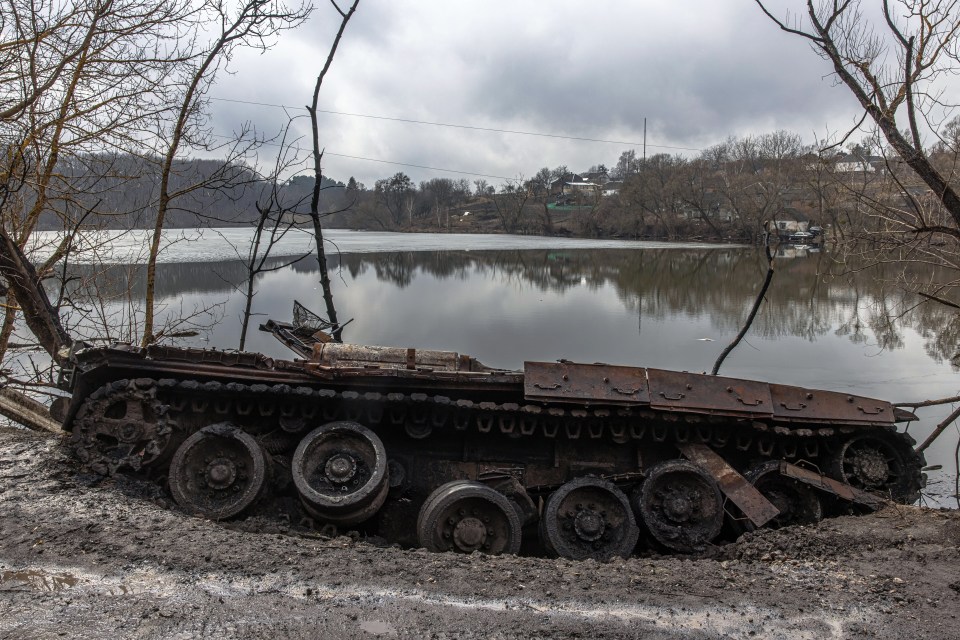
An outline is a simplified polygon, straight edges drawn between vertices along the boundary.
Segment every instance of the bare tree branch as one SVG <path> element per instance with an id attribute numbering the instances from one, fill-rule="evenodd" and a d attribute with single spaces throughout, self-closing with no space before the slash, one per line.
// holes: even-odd
<path id="1" fill-rule="evenodd" d="M 359 5 L 359 0 L 355 0 L 346 12 L 340 9 L 335 0 L 330 1 L 341 16 L 341 22 L 323 67 L 316 80 L 311 104 L 306 107 L 311 119 L 314 166 L 314 184 L 310 208 L 310 212 L 317 250 L 317 258 L 320 270 L 321 282 L 328 320 L 333 325 L 333 338 L 339 341 L 341 337 L 341 328 L 338 321 L 327 268 L 322 226 L 320 219 L 319 203 L 322 180 L 322 162 L 323 150 L 321 149 L 317 115 L 317 108 L 320 90 L 324 79 L 331 65 L 346 27 Z"/>

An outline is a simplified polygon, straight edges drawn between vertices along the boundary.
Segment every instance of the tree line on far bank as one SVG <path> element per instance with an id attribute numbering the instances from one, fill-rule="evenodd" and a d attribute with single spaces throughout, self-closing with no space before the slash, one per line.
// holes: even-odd
<path id="1" fill-rule="evenodd" d="M 837 239 L 866 238 L 882 231 L 885 210 L 909 206 L 912 199 L 935 205 L 935 197 L 898 157 L 869 137 L 843 151 L 818 152 L 815 147 L 803 145 L 799 135 L 782 131 L 754 136 L 732 137 L 691 157 L 658 153 L 643 159 L 633 150 L 624 151 L 610 169 L 601 163 L 577 174 L 564 166 L 540 169 L 530 178 L 518 177 L 495 186 L 482 179 L 473 181 L 436 178 L 416 184 L 402 172 L 376 182 L 372 190 L 351 181 L 347 190 L 349 206 L 331 219 L 332 226 L 425 231 L 494 231 L 517 233 L 674 240 L 692 239 L 751 241 L 761 238 L 766 220 L 795 220 L 823 226 Z M 951 176 L 960 150 L 960 119 L 949 122 L 929 156 Z M 582 176 L 592 176 L 595 187 L 575 183 L 587 180 Z"/>
<path id="2" fill-rule="evenodd" d="M 495 186 L 484 179 L 467 180 L 438 177 L 416 183 L 402 171 L 378 181 L 370 188 L 351 177 L 345 182 L 323 177 L 321 204 L 327 227 L 405 231 L 488 232 L 675 240 L 688 239 L 754 241 L 762 235 L 766 220 L 794 220 L 822 226 L 836 239 L 859 238 L 881 230 L 884 210 L 909 205 L 911 199 L 933 199 L 929 191 L 894 153 L 869 137 L 842 150 L 823 152 L 802 143 L 800 136 L 783 130 L 754 136 L 732 137 L 691 157 L 658 153 L 642 159 L 634 150 L 624 151 L 609 169 L 602 163 L 577 173 L 564 166 L 542 168 L 526 179 L 523 175 Z M 289 218 L 307 215 L 313 175 L 280 180 L 260 174 L 242 164 L 210 160 L 179 160 L 171 178 L 176 184 L 205 184 L 204 188 L 186 194 L 177 210 L 168 214 L 167 227 L 255 225 L 259 201 L 269 192 Z M 115 228 L 151 227 L 149 203 L 156 197 L 155 161 L 127 154 L 93 154 L 73 159 L 59 170 L 63 179 L 92 185 L 75 191 L 84 195 L 81 204 L 102 211 L 95 224 Z M 944 128 L 928 155 L 950 177 L 960 151 L 960 119 L 953 119 Z M 40 228 L 57 229 L 61 219 L 52 211 L 40 222 Z"/>

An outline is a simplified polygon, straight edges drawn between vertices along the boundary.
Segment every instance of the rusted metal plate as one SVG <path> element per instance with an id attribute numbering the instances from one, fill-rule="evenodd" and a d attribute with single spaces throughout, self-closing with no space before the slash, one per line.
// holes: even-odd
<path id="1" fill-rule="evenodd" d="M 758 528 L 763 526 L 780 513 L 778 508 L 771 503 L 766 497 L 724 460 L 721 456 L 705 445 L 689 443 L 677 445 L 684 456 L 710 473 L 717 482 L 721 490 L 747 517 Z"/>
<path id="2" fill-rule="evenodd" d="M 771 396 L 768 384 L 761 382 L 655 369 L 647 369 L 650 400 L 652 407 L 669 410 L 698 410 L 714 413 L 748 415 L 752 417 L 769 416 L 773 413 Z"/>
<path id="3" fill-rule="evenodd" d="M 770 384 L 774 414 L 777 419 L 804 421 L 817 421 L 837 423 L 884 423 L 893 424 L 896 415 L 892 405 L 884 401 L 841 393 L 774 384 Z"/>
<path id="4" fill-rule="evenodd" d="M 527 400 L 547 400 L 555 402 L 595 402 L 601 404 L 627 404 L 650 403 L 645 369 L 640 368 L 599 364 L 524 362 L 524 393 Z"/>
<path id="5" fill-rule="evenodd" d="M 875 510 L 887 503 L 885 499 L 870 493 L 862 491 L 847 484 L 815 472 L 781 460 L 780 467 L 780 473 L 785 476 L 803 482 L 816 488 L 825 491 L 845 500 L 857 503 Z"/>

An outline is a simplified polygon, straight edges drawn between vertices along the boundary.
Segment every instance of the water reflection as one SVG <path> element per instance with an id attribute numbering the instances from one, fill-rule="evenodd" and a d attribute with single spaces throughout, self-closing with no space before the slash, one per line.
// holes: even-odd
<path id="1" fill-rule="evenodd" d="M 557 250 L 390 252 L 330 256 L 329 267 L 344 288 L 373 279 L 401 291 L 409 289 L 418 278 L 459 282 L 469 289 L 479 283 L 497 283 L 496 296 L 515 297 L 517 306 L 529 304 L 525 296 L 543 292 L 562 296 L 574 290 L 612 291 L 626 312 L 638 315 L 638 323 L 682 317 L 706 319 L 713 333 L 736 332 L 755 296 L 767 265 L 759 253 L 750 249 L 649 249 L 645 250 Z M 923 303 L 887 284 L 883 265 L 865 272 L 846 264 L 844 276 L 826 254 L 788 251 L 777 262 L 777 275 L 750 335 L 771 339 L 790 336 L 812 341 L 831 333 L 884 350 L 904 349 L 904 329 L 912 329 L 924 338 L 924 351 L 937 362 L 955 358 L 960 327 L 956 314 L 941 305 Z M 194 295 L 212 303 L 237 298 L 248 273 L 240 261 L 217 262 L 166 264 L 158 265 L 158 297 L 171 301 Z M 95 282 L 99 296 L 113 300 L 142 299 L 145 290 L 143 266 L 111 266 L 94 273 L 92 268 L 77 268 L 73 291 L 77 294 L 81 283 Z M 287 300 L 271 297 L 270 313 L 283 318 L 295 296 L 322 308 L 311 284 L 319 272 L 311 257 L 286 269 L 298 284 L 283 291 Z M 415 305 L 433 311 L 444 304 L 443 292 L 419 289 Z M 482 299 L 483 290 L 478 290 L 468 312 L 480 315 L 491 303 Z M 364 321 L 364 302 L 355 309 L 344 308 L 344 312 Z M 268 262 L 269 269 L 285 264 L 286 258 Z M 275 273 L 260 278 L 260 283 L 274 281 Z"/>

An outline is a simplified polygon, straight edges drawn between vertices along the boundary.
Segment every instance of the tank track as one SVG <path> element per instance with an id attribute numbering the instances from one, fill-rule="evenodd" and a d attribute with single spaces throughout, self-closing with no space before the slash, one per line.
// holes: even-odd
<path id="1" fill-rule="evenodd" d="M 809 425 L 791 428 L 716 416 L 657 412 L 642 408 L 545 407 L 533 404 L 481 402 L 420 393 L 383 393 L 296 386 L 189 380 L 140 378 L 111 381 L 87 397 L 75 420 L 73 443 L 82 462 L 110 459 L 105 471 L 112 473 L 125 467 L 134 471 L 151 464 L 160 469 L 178 443 L 207 424 L 234 421 L 257 439 L 265 450 L 276 457 L 291 452 L 305 433 L 320 424 L 342 420 L 405 431 L 411 439 L 424 439 L 445 431 L 472 432 L 518 438 L 555 440 L 674 445 L 703 442 L 743 470 L 749 460 L 784 459 L 827 471 L 829 457 L 849 436 L 864 432 L 863 427 Z M 103 419 L 105 398 L 123 396 L 157 403 L 156 438 L 149 438 L 141 457 L 103 455 L 102 442 L 89 436 Z M 913 451 L 914 438 L 891 427 L 871 427 L 898 443 L 910 481 L 902 500 L 909 503 L 919 498 L 923 457 Z"/>
<path id="2" fill-rule="evenodd" d="M 210 423 L 227 419 L 277 421 L 276 427 L 292 435 L 326 421 L 348 420 L 370 425 L 386 423 L 399 428 L 406 427 L 410 437 L 425 438 L 438 428 L 554 439 L 560 437 L 572 440 L 608 438 L 619 445 L 628 442 L 706 443 L 717 449 L 732 447 L 740 452 L 791 460 L 802 459 L 813 462 L 820 457 L 821 444 L 828 448 L 843 436 L 858 432 L 857 426 L 810 426 L 793 429 L 747 420 L 736 421 L 722 417 L 676 414 L 626 408 L 611 409 L 547 408 L 531 404 L 476 402 L 465 399 L 454 400 L 444 395 L 339 391 L 301 386 L 206 382 L 138 378 L 111 382 L 90 396 L 76 418 L 75 431 L 82 432 L 100 416 L 94 406 L 110 394 L 125 393 L 158 398 L 178 419 L 172 423 L 192 423 L 198 418 L 208 418 Z M 267 449 L 276 454 L 284 448 L 264 434 Z M 911 436 L 886 428 L 891 433 L 913 444 Z"/>

